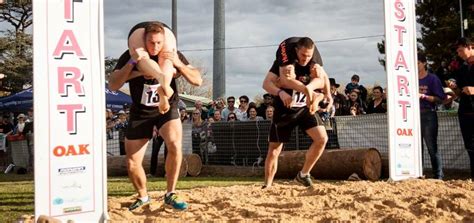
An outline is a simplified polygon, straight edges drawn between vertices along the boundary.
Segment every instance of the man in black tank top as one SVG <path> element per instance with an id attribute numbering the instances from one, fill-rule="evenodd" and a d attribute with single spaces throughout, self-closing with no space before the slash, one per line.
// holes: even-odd
<path id="1" fill-rule="evenodd" d="M 321 75 L 321 77 L 312 77 L 315 55 L 317 63 L 323 63 L 318 53 L 314 54 L 315 48 L 314 43 L 307 37 L 302 40 L 304 43 L 295 48 L 284 41 L 280 46 L 277 52 L 277 58 L 273 64 L 264 81 L 263 86 L 266 91 L 274 96 L 274 104 L 275 109 L 269 135 L 269 146 L 265 164 L 265 180 L 263 188 L 271 187 L 276 171 L 278 157 L 283 147 L 283 143 L 289 142 L 293 129 L 298 126 L 308 134 L 313 141 L 308 150 L 303 168 L 296 176 L 296 180 L 302 184 L 308 187 L 312 185 L 310 172 L 324 150 L 328 137 L 322 121 L 319 115 L 314 115 L 308 107 L 309 101 L 305 94 L 305 90 L 300 87 L 306 88 L 310 83 L 315 85 L 310 87 L 315 89 L 324 87 L 327 76 Z M 295 88 L 277 84 L 289 73 L 293 73 L 293 81 L 298 83 L 291 85 Z M 292 71 L 285 70 L 285 66 L 291 66 Z M 321 94 L 313 96 L 318 97 L 322 98 Z M 320 79 L 316 81 L 312 80 Z"/>
<path id="2" fill-rule="evenodd" d="M 178 109 L 178 103 L 179 99 L 175 80 L 173 79 L 170 86 L 175 91 L 169 99 L 170 109 L 164 114 L 160 113 L 158 107 L 160 102 L 160 98 L 157 92 L 159 86 L 157 80 L 151 77 L 145 75 L 137 70 L 134 61 L 130 59 L 129 51 L 125 51 L 121 56 L 113 72 L 109 78 L 109 88 L 112 90 L 118 90 L 125 82 L 129 83 L 130 90 L 133 102 L 130 111 L 130 118 L 126 136 L 125 143 L 129 176 L 131 181 L 138 193 L 138 199 L 128 209 L 133 210 L 141 206 L 150 202 L 147 192 L 146 183 L 146 176 L 143 168 L 142 163 L 148 142 L 152 137 L 154 125 L 158 129 L 159 133 L 165 141 L 168 151 L 168 156 L 166 160 L 165 166 L 167 174 L 167 193 L 164 200 L 166 205 L 179 210 L 187 209 L 187 203 L 179 199 L 175 192 L 176 185 L 182 160 L 182 127 Z M 202 82 L 201 76 L 199 70 L 191 66 L 183 55 L 179 51 L 173 55 L 166 55 L 172 60 L 178 75 L 182 75 L 188 82 L 194 85 L 199 86 Z M 157 62 L 158 56 L 152 56 L 149 58 Z"/>

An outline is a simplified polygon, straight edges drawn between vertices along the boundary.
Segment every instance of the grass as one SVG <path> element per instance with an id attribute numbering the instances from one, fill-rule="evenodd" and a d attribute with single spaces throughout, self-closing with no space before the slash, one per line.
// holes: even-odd
<path id="1" fill-rule="evenodd" d="M 34 215 L 34 186 L 33 175 L 28 175 L 6 174 L 0 173 L 0 222 L 13 222 L 23 215 Z M 197 177 L 187 177 L 179 180 L 177 187 L 179 189 L 188 189 L 200 187 L 214 186 L 223 187 L 239 184 L 239 185 L 259 183 L 263 180 L 260 178 L 243 178 L 235 177 L 229 178 Z M 108 195 L 116 197 L 135 195 L 135 191 L 131 183 L 129 182 L 128 177 L 108 177 Z M 150 191 L 159 190 L 165 190 L 166 186 L 166 181 L 162 178 L 150 178 L 147 185 Z"/>

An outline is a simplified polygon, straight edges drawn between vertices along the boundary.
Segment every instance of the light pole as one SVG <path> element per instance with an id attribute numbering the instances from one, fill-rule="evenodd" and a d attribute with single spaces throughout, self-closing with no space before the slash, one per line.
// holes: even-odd
<path id="1" fill-rule="evenodd" d="M 462 0 L 459 0 L 460 13 L 460 17 L 461 33 L 461 37 L 464 37 L 464 26 L 463 19 L 462 4 Z"/>

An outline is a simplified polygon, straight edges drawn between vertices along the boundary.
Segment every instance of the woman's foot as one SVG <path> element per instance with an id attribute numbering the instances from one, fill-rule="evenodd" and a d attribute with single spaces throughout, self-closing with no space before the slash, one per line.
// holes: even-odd
<path id="1" fill-rule="evenodd" d="M 312 103 L 308 104 L 309 111 L 311 115 L 313 115 L 318 111 L 319 107 L 319 103 L 324 99 L 324 95 L 321 93 L 319 93 L 313 92 L 312 96 L 313 100 Z"/>
<path id="2" fill-rule="evenodd" d="M 169 101 L 169 97 L 167 97 L 161 85 L 157 90 L 158 91 L 159 99 L 159 112 L 162 114 L 164 114 L 169 111 L 170 107 Z"/>
<path id="3" fill-rule="evenodd" d="M 303 94 L 304 93 L 307 97 L 307 104 L 312 104 L 314 99 L 314 91 L 308 88 L 308 86 L 305 86 Z"/>

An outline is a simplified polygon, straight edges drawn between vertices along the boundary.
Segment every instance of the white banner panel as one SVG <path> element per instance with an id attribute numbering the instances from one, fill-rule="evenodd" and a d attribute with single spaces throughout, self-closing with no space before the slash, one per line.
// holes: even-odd
<path id="1" fill-rule="evenodd" d="M 415 5 L 414 0 L 384 0 L 385 14 L 385 36 L 386 62 L 388 97 L 388 109 L 389 153 L 390 178 L 393 180 L 399 180 L 420 177 L 422 173 L 421 163 L 420 124 L 418 89 L 416 34 Z"/>
<path id="2" fill-rule="evenodd" d="M 38 0 L 33 2 L 34 46 L 34 65 L 35 155 L 35 216 L 46 215 L 65 221 L 70 220 L 77 222 L 99 222 L 105 220 L 107 208 L 106 173 L 105 108 L 105 88 L 103 56 L 103 4 L 101 0 L 91 1 L 63 0 Z"/>

